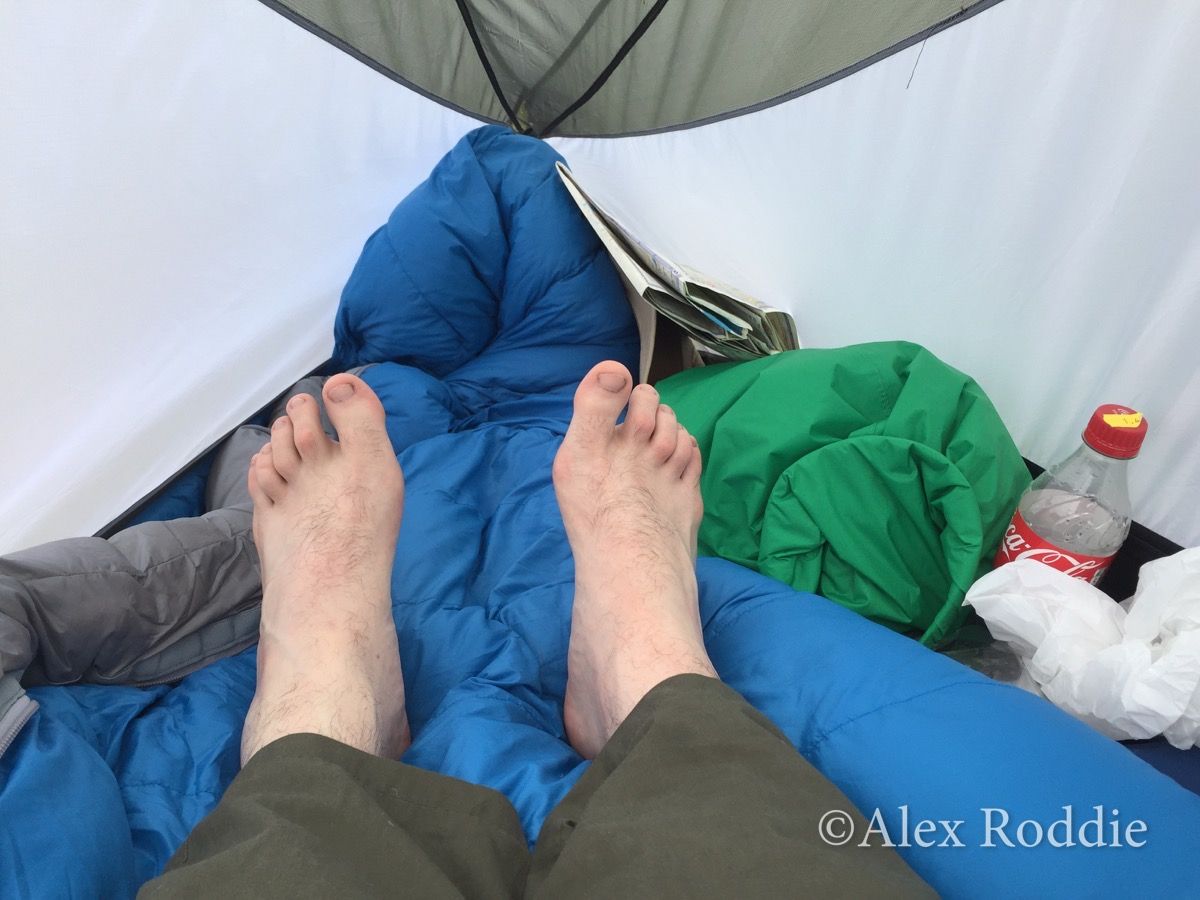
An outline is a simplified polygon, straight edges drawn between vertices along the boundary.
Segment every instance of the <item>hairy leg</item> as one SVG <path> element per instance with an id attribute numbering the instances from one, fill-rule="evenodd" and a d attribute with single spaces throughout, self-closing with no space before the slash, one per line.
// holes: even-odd
<path id="1" fill-rule="evenodd" d="M 386 433 L 382 405 L 368 386 L 355 376 L 345 374 L 332 376 L 323 387 L 326 408 L 340 439 L 334 443 L 322 432 L 317 401 L 302 393 L 288 402 L 287 413 L 273 424 L 270 439 L 251 464 L 248 480 L 254 507 L 253 529 L 262 564 L 264 589 L 256 692 L 243 730 L 242 762 L 276 738 L 295 733 L 317 733 L 377 755 L 396 758 L 408 747 L 409 735 L 395 626 L 391 615 L 390 576 L 403 503 L 404 481 Z"/>
<path id="2" fill-rule="evenodd" d="M 576 393 L 573 420 L 552 468 L 556 493 L 575 560 L 576 577 L 564 715 L 568 739 L 587 758 L 596 755 L 623 720 L 649 690 L 673 675 L 691 673 L 717 677 L 703 645 L 694 567 L 697 531 L 704 511 L 698 487 L 702 461 L 695 441 L 649 385 L 633 386 L 632 376 L 617 362 L 600 363 L 583 379 Z M 623 424 L 615 424 L 625 406 L 629 409 Z"/>

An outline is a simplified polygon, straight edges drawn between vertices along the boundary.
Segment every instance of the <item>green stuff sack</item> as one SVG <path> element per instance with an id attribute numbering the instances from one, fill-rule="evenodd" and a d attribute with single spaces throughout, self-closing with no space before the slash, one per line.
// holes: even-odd
<path id="1" fill-rule="evenodd" d="M 966 590 L 989 566 L 1018 498 L 1031 479 L 1019 452 L 987 396 L 975 382 L 915 344 L 888 341 L 828 350 L 799 350 L 750 362 L 724 364 L 685 371 L 657 385 L 661 395 L 699 442 L 706 462 L 701 484 L 706 512 L 699 536 L 699 553 L 727 558 L 805 591 L 816 592 L 895 630 L 917 634 L 924 644 L 937 645 L 953 635 L 969 613 L 961 606 Z"/>

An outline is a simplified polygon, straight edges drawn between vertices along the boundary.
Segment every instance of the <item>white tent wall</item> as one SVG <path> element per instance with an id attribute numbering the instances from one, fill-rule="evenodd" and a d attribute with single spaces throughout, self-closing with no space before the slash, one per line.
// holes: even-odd
<path id="1" fill-rule="evenodd" d="M 478 123 L 410 92 L 251 0 L 125 0 L 114 2 L 16 0 L 0 4 L 0 259 L 0 357 L 3 361 L 5 439 L 0 444 L 0 553 L 59 537 L 94 533 L 292 382 L 329 357 L 336 299 L 366 237 L 458 138 Z"/>
<path id="2" fill-rule="evenodd" d="M 1177 543 L 1200 545 L 1200 175 L 1200 3 L 1165 0 L 1006 0 L 988 11 L 828 87 L 757 113 L 690 130 L 616 140 L 554 139 L 585 186 L 659 250 L 793 312 L 804 344 L 817 347 L 886 339 L 916 340 L 982 383 L 1027 457 L 1046 466 L 1072 450 L 1093 407 L 1102 402 L 1128 403 L 1147 413 L 1151 427 L 1142 455 L 1130 465 L 1135 518 Z"/>
<path id="3" fill-rule="evenodd" d="M 695 129 L 637 138 L 554 141 L 587 185 L 663 250 L 793 311 L 808 347 L 899 337 L 921 342 L 984 384 L 1028 457 L 1045 465 L 1070 451 L 1093 404 L 1109 400 L 1136 404 L 1152 419 L 1146 449 L 1130 470 L 1138 520 L 1178 542 L 1200 545 L 1200 379 L 1196 346 L 1200 333 L 1200 125 L 1195 94 L 1200 78 L 1200 7 L 1186 0 L 1127 3 L 1117 0 L 1009 1 L 826 88 L 760 112 Z M 283 388 L 327 357 L 336 298 L 367 234 L 474 121 L 411 93 L 252 0 L 125 0 L 118 2 L 0 3 L 0 334 L 9 436 L 0 446 L 0 553 L 52 538 L 95 532 Z"/>

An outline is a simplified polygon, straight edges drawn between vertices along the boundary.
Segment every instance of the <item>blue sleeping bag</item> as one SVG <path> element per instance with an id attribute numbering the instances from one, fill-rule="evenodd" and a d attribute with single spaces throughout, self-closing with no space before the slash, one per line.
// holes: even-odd
<path id="1" fill-rule="evenodd" d="M 336 323 L 336 364 L 341 368 L 372 364 L 364 374 L 388 410 L 388 430 L 407 476 L 407 497 L 392 586 L 413 738 L 406 762 L 495 788 L 511 798 L 530 839 L 587 765 L 564 741 L 561 713 L 572 590 L 572 562 L 550 483 L 550 464 L 568 422 L 574 385 L 590 366 L 606 357 L 636 363 L 637 335 L 615 271 L 555 176 L 556 153 L 545 143 L 490 126 L 465 137 L 369 240 L 344 292 Z M 1200 800 L 1114 743 L 1021 690 L 998 684 L 841 608 L 719 559 L 700 559 L 698 569 L 706 641 L 721 676 L 780 726 L 805 756 L 842 789 L 927 881 L 946 896 L 1153 895 L 1196 892 L 1195 860 L 1200 857 Z M 33 689 L 41 708 L 0 762 L 0 889 L 5 897 L 126 897 L 156 873 L 238 773 L 240 728 L 255 687 L 254 649 L 206 667 L 176 684 L 145 688 L 82 685 Z M 1071 847 L 1033 836 L 1070 814 Z M 936 827 L 937 846 L 921 846 L 920 820 L 962 824 Z M 1082 837 L 1118 838 L 1122 846 L 1083 846 L 1079 826 L 1100 817 Z"/>

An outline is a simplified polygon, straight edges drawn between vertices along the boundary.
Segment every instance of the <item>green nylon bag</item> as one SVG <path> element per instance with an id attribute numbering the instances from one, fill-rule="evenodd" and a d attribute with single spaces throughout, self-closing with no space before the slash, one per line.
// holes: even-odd
<path id="1" fill-rule="evenodd" d="M 982 388 L 920 346 L 903 342 L 884 342 L 840 348 L 793 351 L 750 362 L 721 364 L 686 371 L 657 384 L 661 396 L 699 442 L 706 463 L 701 485 L 706 511 L 699 535 L 699 553 L 727 558 L 805 591 L 815 592 L 895 630 L 918 634 L 923 644 L 938 645 L 954 635 L 969 613 L 961 604 L 968 588 L 989 566 L 1005 528 L 1030 475 L 1010 435 Z"/>

